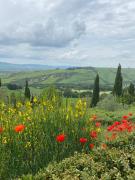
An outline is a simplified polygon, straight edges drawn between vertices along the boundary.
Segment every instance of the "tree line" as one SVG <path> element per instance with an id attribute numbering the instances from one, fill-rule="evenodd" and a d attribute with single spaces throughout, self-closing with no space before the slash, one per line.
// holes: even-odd
<path id="1" fill-rule="evenodd" d="M 123 79 L 121 71 L 121 66 L 120 63 L 117 69 L 114 85 L 112 92 L 113 96 L 117 98 L 116 99 L 120 102 L 124 104 L 130 104 L 134 102 L 135 102 L 135 88 L 133 83 L 131 82 L 129 86 L 124 88 L 123 87 Z M 100 93 L 99 79 L 99 75 L 98 73 L 95 79 L 94 85 L 92 98 L 91 103 L 91 107 L 95 107 L 99 101 Z"/>

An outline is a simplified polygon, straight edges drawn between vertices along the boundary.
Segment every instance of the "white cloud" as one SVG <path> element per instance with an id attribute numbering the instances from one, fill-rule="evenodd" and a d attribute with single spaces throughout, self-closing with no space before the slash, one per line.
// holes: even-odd
<path id="1" fill-rule="evenodd" d="M 107 65 L 105 66 L 117 65 L 119 62 L 124 65 L 126 60 L 130 62 L 129 65 L 135 66 L 135 55 L 134 51 L 135 43 L 135 2 L 134 0 L 84 0 L 56 0 L 4 0 L 0 0 L 0 61 L 5 61 L 16 62 L 18 58 L 18 63 L 23 60 L 25 62 L 31 63 L 60 64 L 87 65 L 96 66 L 96 65 L 100 66 Z M 125 53 L 128 49 L 129 53 Z"/>

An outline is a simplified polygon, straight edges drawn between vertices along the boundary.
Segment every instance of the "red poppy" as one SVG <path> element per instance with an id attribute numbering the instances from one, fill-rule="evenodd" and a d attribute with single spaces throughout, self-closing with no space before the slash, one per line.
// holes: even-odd
<path id="1" fill-rule="evenodd" d="M 128 119 L 128 117 L 129 116 L 125 115 L 124 114 L 123 119 Z"/>
<path id="2" fill-rule="evenodd" d="M 126 131 L 131 132 L 132 132 L 134 128 L 134 124 L 132 122 L 128 121 L 127 117 L 122 117 L 124 118 L 120 121 L 122 122 L 117 122 L 117 121 L 112 124 L 114 125 L 108 126 L 107 130 L 110 132 L 115 132 L 113 131 L 118 132 Z M 117 136 L 112 136 L 112 139 L 115 139 L 116 137 Z"/>
<path id="3" fill-rule="evenodd" d="M 14 132 L 18 132 L 16 133 L 21 132 L 25 129 L 25 126 L 21 124 L 22 125 L 17 125 L 14 130 L 16 131 Z"/>
<path id="4" fill-rule="evenodd" d="M 96 138 L 97 138 L 97 132 L 96 131 L 92 131 L 91 130 L 90 135 L 93 139 Z"/>
<path id="5" fill-rule="evenodd" d="M 100 127 L 101 125 L 101 123 L 100 122 L 96 122 L 95 125 L 96 127 Z"/>
<path id="6" fill-rule="evenodd" d="M 124 119 L 120 121 L 122 121 L 122 123 L 127 123 L 129 122 L 125 119 Z"/>
<path id="7" fill-rule="evenodd" d="M 120 122 L 119 121 L 115 121 L 113 125 L 115 126 L 120 125 Z"/>
<path id="8" fill-rule="evenodd" d="M 87 138 L 80 138 L 80 143 L 85 144 L 87 142 Z"/>
<path id="9" fill-rule="evenodd" d="M 92 149 L 94 148 L 94 144 L 90 144 L 89 146 L 91 150 Z"/>
<path id="10" fill-rule="evenodd" d="M 134 114 L 130 113 L 127 115 L 131 116 Z"/>
<path id="11" fill-rule="evenodd" d="M 1 126 L 0 128 L 0 133 L 4 132 L 3 131 L 3 128 Z"/>
<path id="12" fill-rule="evenodd" d="M 128 126 L 127 129 L 128 132 L 132 132 L 133 131 L 133 127 L 132 126 Z"/>
<path id="13" fill-rule="evenodd" d="M 61 134 L 57 136 L 56 139 L 57 142 L 61 142 L 65 141 L 65 135 L 63 134 Z"/>
<path id="14" fill-rule="evenodd" d="M 109 126 L 108 126 L 107 130 L 110 131 L 111 131 L 115 128 L 114 127 L 113 125 Z"/>

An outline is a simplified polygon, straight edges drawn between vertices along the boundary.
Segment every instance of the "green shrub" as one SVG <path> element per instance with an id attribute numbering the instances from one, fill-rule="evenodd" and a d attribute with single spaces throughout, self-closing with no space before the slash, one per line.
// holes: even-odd
<path id="1" fill-rule="evenodd" d="M 111 180 L 120 179 L 122 180 L 133 179 L 133 178 L 135 174 L 135 153 L 134 149 L 131 149 L 128 153 L 128 151 L 119 150 L 119 152 L 116 148 L 112 148 L 112 149 L 101 150 L 97 150 L 93 153 L 87 154 L 81 153 L 83 154 L 75 153 L 74 157 L 67 158 L 58 164 L 56 163 L 51 164 L 46 168 L 40 171 L 38 174 L 33 177 L 30 175 L 22 177 L 22 180 L 30 179 L 39 180 L 43 180 L 47 179 L 54 180 L 66 180 L 70 179 L 77 180 L 84 179 L 82 180 L 88 179 L 95 180 L 102 179 Z"/>
<path id="2" fill-rule="evenodd" d="M 23 88 L 19 85 L 15 84 L 8 83 L 10 84 L 7 84 L 7 88 L 10 90 L 16 90 L 21 89 Z"/>
<path id="3" fill-rule="evenodd" d="M 118 110 L 127 109 L 128 107 L 128 105 L 124 105 L 123 107 L 123 104 L 117 102 L 113 95 L 112 96 L 111 94 L 107 96 L 97 104 L 97 106 L 100 110 L 101 109 L 109 111 L 114 111 Z"/>

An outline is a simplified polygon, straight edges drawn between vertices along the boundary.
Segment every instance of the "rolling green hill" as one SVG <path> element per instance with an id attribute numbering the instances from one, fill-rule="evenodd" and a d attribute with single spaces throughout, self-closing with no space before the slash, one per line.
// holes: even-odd
<path id="1" fill-rule="evenodd" d="M 24 72 L 14 72 L 16 73 L 6 72 L 7 73 L 1 72 L 0 75 L 1 79 L 2 77 L 2 81 L 4 84 L 11 83 L 15 83 L 24 86 L 25 80 L 28 79 L 31 87 L 40 88 L 38 89 L 43 88 L 51 84 L 59 86 L 65 86 L 78 87 L 89 88 L 93 86 L 94 79 L 97 73 L 99 73 L 100 78 L 100 82 L 101 88 L 110 88 L 113 86 L 116 74 L 117 69 L 113 68 L 101 68 L 86 67 L 82 68 L 75 68 L 63 69 L 47 70 Z M 135 83 L 135 69 L 133 68 L 124 68 L 126 69 L 122 69 L 123 78 L 125 86 L 126 85 L 130 83 L 128 82 L 132 82 Z"/>

